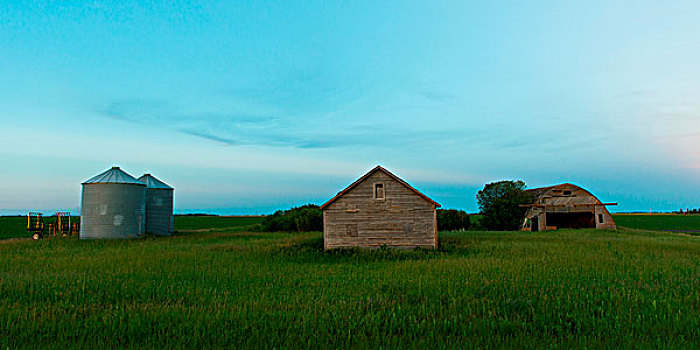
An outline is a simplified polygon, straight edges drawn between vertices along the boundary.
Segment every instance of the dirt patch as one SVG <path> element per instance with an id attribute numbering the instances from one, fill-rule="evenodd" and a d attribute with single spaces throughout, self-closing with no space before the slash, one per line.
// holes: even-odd
<path id="1" fill-rule="evenodd" d="M 0 244 L 14 244 L 12 243 L 27 241 L 31 240 L 31 238 L 30 237 L 26 237 L 24 238 L 14 238 L 2 239 L 0 240 Z"/>

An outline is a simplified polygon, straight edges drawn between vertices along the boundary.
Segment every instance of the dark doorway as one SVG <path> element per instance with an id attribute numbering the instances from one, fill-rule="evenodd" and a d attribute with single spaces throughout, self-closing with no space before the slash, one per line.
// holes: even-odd
<path id="1" fill-rule="evenodd" d="M 532 217 L 531 220 L 531 231 L 539 231 L 539 221 L 538 217 Z"/>
<path id="2" fill-rule="evenodd" d="M 546 226 L 554 226 L 558 228 L 596 228 L 594 213 L 590 212 L 562 213 L 552 213 L 548 212 L 546 215 Z"/>

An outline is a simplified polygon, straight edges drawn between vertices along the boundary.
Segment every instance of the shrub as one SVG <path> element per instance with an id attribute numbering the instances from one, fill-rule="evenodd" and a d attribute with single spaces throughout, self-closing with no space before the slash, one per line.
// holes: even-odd
<path id="1" fill-rule="evenodd" d="M 319 231 L 323 231 L 323 218 L 322 213 L 318 206 L 313 204 L 306 205 L 286 210 L 280 210 L 264 218 L 260 228 L 262 231 L 273 232 L 281 231 L 290 232 L 298 232 Z"/>
<path id="2" fill-rule="evenodd" d="M 453 209 L 438 209 L 437 212 L 438 229 L 444 231 L 468 230 L 470 227 L 470 217 L 465 211 Z"/>

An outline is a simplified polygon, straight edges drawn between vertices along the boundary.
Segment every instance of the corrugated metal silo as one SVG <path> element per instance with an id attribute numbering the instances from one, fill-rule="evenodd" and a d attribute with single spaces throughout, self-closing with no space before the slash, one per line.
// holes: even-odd
<path id="1" fill-rule="evenodd" d="M 146 232 L 152 233 L 157 235 L 168 236 L 172 234 L 174 225 L 173 208 L 173 201 L 174 189 L 170 186 L 149 174 L 146 174 L 137 179 L 147 185 L 146 196 Z"/>
<path id="2" fill-rule="evenodd" d="M 146 185 L 125 172 L 118 167 L 114 167 L 84 182 L 82 186 L 81 222 L 80 239 L 126 238 L 133 238 L 142 235 L 145 231 L 146 218 L 145 213 L 146 191 Z"/>

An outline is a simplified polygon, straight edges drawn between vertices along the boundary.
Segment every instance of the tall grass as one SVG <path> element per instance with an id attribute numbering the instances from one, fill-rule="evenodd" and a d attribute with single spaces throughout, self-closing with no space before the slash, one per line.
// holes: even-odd
<path id="1" fill-rule="evenodd" d="M 441 233 L 439 251 L 351 250 L 323 252 L 321 233 L 303 234 L 230 232 L 126 241 L 82 241 L 73 238 L 0 243 L 0 347 L 85 348 L 123 347 L 130 348 L 197 347 L 335 348 L 352 346 L 362 348 L 522 347 L 557 348 L 641 347 L 690 348 L 700 343 L 700 239 L 645 231 L 562 231 L 541 233 L 499 232 Z"/>

